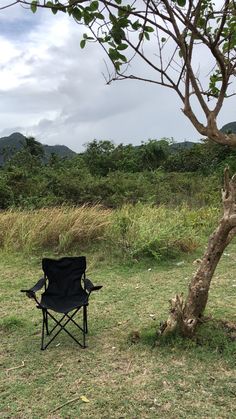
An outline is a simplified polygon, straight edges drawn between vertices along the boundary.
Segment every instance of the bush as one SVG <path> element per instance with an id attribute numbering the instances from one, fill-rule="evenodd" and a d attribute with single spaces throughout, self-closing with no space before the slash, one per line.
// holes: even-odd
<path id="1" fill-rule="evenodd" d="M 218 209 L 212 208 L 195 210 L 191 210 L 185 206 L 174 209 L 169 209 L 163 206 L 157 207 L 139 204 L 135 206 L 127 205 L 118 210 L 113 213 L 113 220 L 109 226 L 108 231 L 108 237 L 112 242 L 113 246 L 121 250 L 123 254 L 134 258 L 151 257 L 157 259 L 169 259 L 175 257 L 183 252 L 192 252 L 200 246 L 214 227 L 219 213 Z"/>
<path id="2" fill-rule="evenodd" d="M 11 205 L 12 205 L 13 201 L 13 194 L 11 188 L 7 185 L 3 179 L 0 179 L 0 209 L 5 209 Z"/>

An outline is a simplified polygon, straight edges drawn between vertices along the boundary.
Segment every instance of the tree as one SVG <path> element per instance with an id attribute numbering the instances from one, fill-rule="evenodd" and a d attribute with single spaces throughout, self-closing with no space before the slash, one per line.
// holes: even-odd
<path id="1" fill-rule="evenodd" d="M 44 150 L 43 145 L 39 142 L 33 137 L 29 136 L 31 137 L 25 137 L 25 144 L 24 148 L 28 151 L 31 156 L 39 160 L 40 161 L 45 157 L 45 153 Z"/>
<path id="2" fill-rule="evenodd" d="M 86 150 L 83 154 L 84 161 L 90 169 L 92 175 L 106 176 L 110 170 L 115 170 L 115 163 L 112 157 L 112 154 L 115 148 L 115 146 L 112 142 L 107 140 L 103 140 L 99 141 L 94 140 L 86 145 Z"/>
<path id="3" fill-rule="evenodd" d="M 80 45 L 83 49 L 87 42 L 97 41 L 102 47 L 113 64 L 113 69 L 108 75 L 108 84 L 113 80 L 134 79 L 161 85 L 174 91 L 182 102 L 183 112 L 200 134 L 219 144 L 236 146 L 236 133 L 220 132 L 217 126 L 217 118 L 226 98 L 234 95 L 233 84 L 236 68 L 236 2 L 232 0 L 223 0 L 215 3 L 211 0 L 90 0 L 55 0 L 51 1 L 41 0 L 26 1 L 16 0 L 13 4 L 29 5 L 34 13 L 38 7 L 50 8 L 54 14 L 61 11 L 68 13 L 79 23 L 85 25 L 89 31 L 83 35 Z M 211 279 L 222 253 L 236 232 L 235 195 L 235 176 L 230 181 L 228 169 L 225 174 L 224 188 L 222 193 L 224 214 L 217 229 L 210 238 L 208 247 L 198 271 L 193 277 L 185 304 L 181 296 L 177 296 L 172 300 L 170 317 L 165 324 L 164 333 L 178 327 L 184 335 L 192 336 L 206 306 Z M 199 58 L 204 56 L 209 59 L 209 71 L 204 70 L 205 78 L 201 76 Z M 142 70 L 141 74 L 134 73 L 138 59 L 147 66 L 148 71 Z"/>
<path id="4" fill-rule="evenodd" d="M 34 137 L 25 137 L 25 140 L 20 149 L 10 157 L 8 159 L 6 162 L 6 167 L 14 165 L 23 168 L 26 172 L 31 172 L 38 169 L 42 165 L 43 159 L 45 156 L 43 145 L 37 141 Z"/>
<path id="5" fill-rule="evenodd" d="M 158 141 L 156 140 L 149 139 L 148 143 L 143 143 L 141 147 L 141 154 L 142 166 L 144 169 L 150 170 L 154 170 L 161 166 L 162 163 L 166 160 L 169 153 L 170 153 L 169 148 L 169 142 L 163 139 Z"/>
<path id="6" fill-rule="evenodd" d="M 12 203 L 13 205 L 13 194 L 11 189 L 8 184 L 6 175 L 3 172 L 1 168 L 0 173 L 0 210 L 5 209 L 11 205 Z"/>

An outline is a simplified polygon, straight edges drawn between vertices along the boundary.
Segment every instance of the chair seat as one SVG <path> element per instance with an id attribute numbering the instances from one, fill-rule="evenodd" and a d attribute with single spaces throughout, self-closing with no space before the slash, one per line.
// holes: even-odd
<path id="1" fill-rule="evenodd" d="M 88 295 L 84 290 L 83 292 L 77 295 L 67 296 L 65 297 L 52 295 L 50 294 L 43 294 L 40 303 L 43 308 L 50 309 L 56 312 L 65 313 L 69 312 L 70 311 L 79 307 L 88 305 Z"/>

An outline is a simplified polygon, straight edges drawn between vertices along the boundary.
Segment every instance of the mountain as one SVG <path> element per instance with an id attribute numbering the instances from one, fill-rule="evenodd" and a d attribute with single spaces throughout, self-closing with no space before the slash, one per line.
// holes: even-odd
<path id="1" fill-rule="evenodd" d="M 196 142 L 186 141 L 182 141 L 184 142 L 175 143 L 171 144 L 170 147 L 171 152 L 173 152 L 173 153 L 191 149 L 195 144 L 196 146 Z"/>
<path id="2" fill-rule="evenodd" d="M 236 133 L 236 121 L 228 123 L 221 128 L 221 131 L 225 133 Z"/>
<path id="3" fill-rule="evenodd" d="M 25 146 L 26 142 L 25 136 L 20 133 L 16 132 L 9 136 L 0 138 L 0 165 L 3 165 L 4 161 L 4 155 L 11 157 L 22 148 Z M 42 145 L 45 153 L 45 157 L 46 161 L 49 159 L 51 154 L 55 154 L 61 158 L 71 158 L 77 154 L 65 145 L 56 145 L 52 146 L 46 145 Z"/>

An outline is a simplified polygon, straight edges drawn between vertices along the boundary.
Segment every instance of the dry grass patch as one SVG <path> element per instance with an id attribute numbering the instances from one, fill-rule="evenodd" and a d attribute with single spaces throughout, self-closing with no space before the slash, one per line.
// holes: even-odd
<path id="1" fill-rule="evenodd" d="M 110 222 L 111 211 L 98 206 L 84 206 L 80 207 L 63 207 L 43 209 L 28 211 L 8 211 L 0 213 L 0 245 L 5 249 L 30 252 L 43 249 L 52 249 L 57 252 L 65 252 L 71 250 L 75 245 L 79 246 L 83 246 L 91 242 L 97 242 L 103 237 L 105 229 Z"/>

